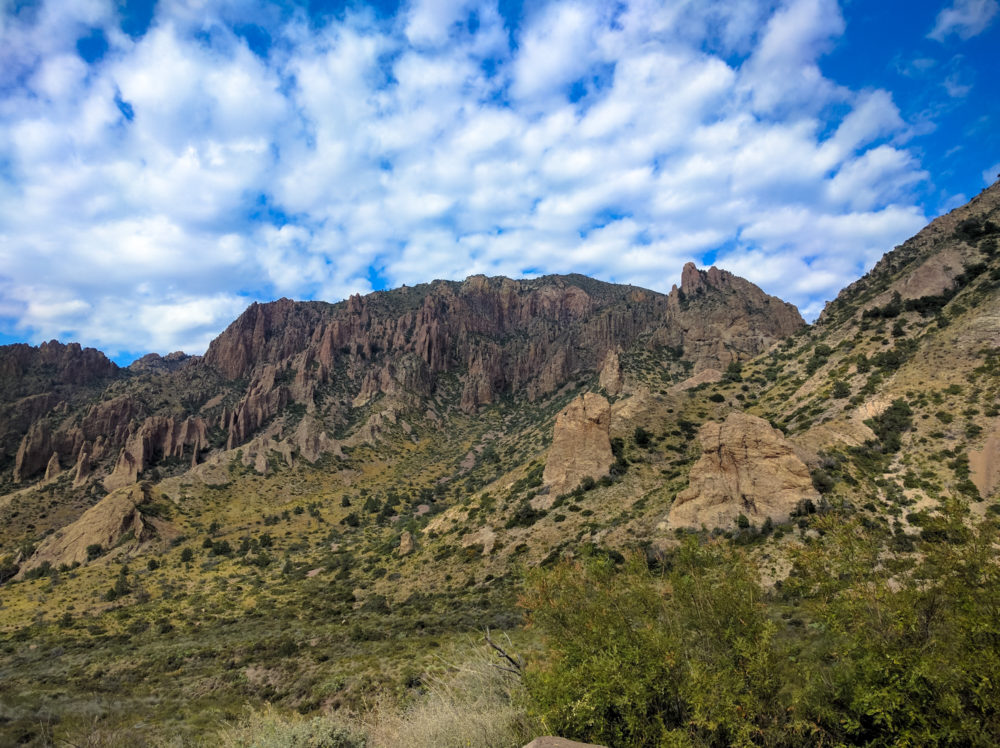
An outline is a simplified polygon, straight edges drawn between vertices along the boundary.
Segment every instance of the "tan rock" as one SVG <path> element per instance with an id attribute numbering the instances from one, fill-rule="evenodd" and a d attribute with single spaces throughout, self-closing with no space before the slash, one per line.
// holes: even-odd
<path id="1" fill-rule="evenodd" d="M 535 739 L 523 748 L 606 748 L 596 744 L 590 744 L 574 741 L 559 737 L 549 736 L 543 736 Z"/>
<path id="2" fill-rule="evenodd" d="M 722 423 L 710 422 L 703 425 L 698 433 L 703 455 L 691 469 L 688 488 L 678 494 L 668 517 L 669 527 L 701 528 L 732 527 L 741 513 L 758 526 L 768 517 L 777 522 L 786 521 L 798 503 L 804 499 L 818 500 L 819 496 L 812 484 L 808 469 L 781 433 L 762 419 L 745 413 L 733 412 Z"/>
<path id="3" fill-rule="evenodd" d="M 134 483 L 142 471 L 156 462 L 160 456 L 182 458 L 186 449 L 191 449 L 195 455 L 208 441 L 208 425 L 201 417 L 181 419 L 163 416 L 154 416 L 146 419 L 138 429 L 130 435 L 120 454 L 114 470 L 103 482 L 109 492 Z"/>
<path id="4" fill-rule="evenodd" d="M 84 513 L 79 519 L 44 539 L 36 551 L 22 567 L 21 574 L 38 567 L 47 561 L 54 567 L 86 562 L 88 557 L 87 547 L 99 544 L 105 552 L 123 543 L 133 550 L 160 534 L 168 534 L 172 528 L 165 521 L 143 516 L 140 507 L 149 498 L 147 490 L 143 485 L 136 484 L 111 493 Z"/>
<path id="5" fill-rule="evenodd" d="M 73 486 L 77 487 L 83 484 L 90 475 L 91 465 L 91 458 L 89 445 L 85 442 L 81 447 L 79 451 L 77 461 L 74 470 L 74 475 Z"/>
<path id="6" fill-rule="evenodd" d="M 549 487 L 549 496 L 553 498 L 574 488 L 586 477 L 599 478 L 607 474 L 614 459 L 611 449 L 609 432 L 610 414 L 610 405 L 607 399 L 595 393 L 588 392 L 573 400 L 557 415 L 554 430 L 553 442 L 549 452 L 543 476 L 543 483 Z"/>
<path id="7" fill-rule="evenodd" d="M 968 454 L 970 469 L 970 478 L 977 487 L 982 498 L 989 498 L 1000 486 L 1000 419 L 995 419 L 987 434 L 985 442 L 981 448 L 976 450 L 970 450 Z"/>
<path id="8" fill-rule="evenodd" d="M 718 382 L 722 379 L 722 371 L 712 368 L 706 368 L 677 384 L 673 385 L 670 389 L 671 392 L 682 392 L 696 387 L 702 384 Z"/>
<path id="9" fill-rule="evenodd" d="M 466 535 L 462 538 L 461 543 L 463 547 L 470 547 L 478 545 L 483 545 L 482 556 L 489 556 L 494 549 L 497 537 L 496 533 L 490 526 L 484 526 L 477 531 Z"/>
<path id="10" fill-rule="evenodd" d="M 44 480 L 48 481 L 58 476 L 62 471 L 61 465 L 60 465 L 58 452 L 53 452 L 47 464 L 46 471 L 45 470 Z"/>
<path id="11" fill-rule="evenodd" d="M 415 543 L 412 535 L 409 531 L 405 530 L 401 533 L 399 545 L 397 550 L 398 556 L 403 557 L 409 555 L 415 550 Z"/>
<path id="12" fill-rule="evenodd" d="M 622 372 L 620 358 L 620 351 L 616 349 L 609 351 L 605 358 L 600 371 L 599 378 L 599 384 L 609 395 L 614 396 L 621 394 L 623 382 L 622 381 Z"/>

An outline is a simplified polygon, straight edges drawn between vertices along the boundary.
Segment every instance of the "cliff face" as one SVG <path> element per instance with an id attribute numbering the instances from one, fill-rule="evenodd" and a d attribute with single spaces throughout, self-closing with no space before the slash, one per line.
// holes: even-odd
<path id="1" fill-rule="evenodd" d="M 204 357 L 149 355 L 122 371 L 96 351 L 52 343 L 36 349 L 20 345 L 4 349 L 0 364 L 16 380 L 31 371 L 50 376 L 49 390 L 30 393 L 32 384 L 7 387 L 22 399 L 7 404 L 8 461 L 16 484 L 72 468 L 77 485 L 94 475 L 110 490 L 133 483 L 146 469 L 167 458 L 194 462 L 210 446 L 209 433 L 217 429 L 230 449 L 249 443 L 292 406 L 330 429 L 350 420 L 353 409 L 371 404 L 381 396 L 400 396 L 413 403 L 436 394 L 443 377 L 449 382 L 450 405 L 468 413 L 510 394 L 533 401 L 553 393 L 578 374 L 602 372 L 602 383 L 613 396 L 622 389 L 620 356 L 631 347 L 672 346 L 697 370 L 723 367 L 733 360 L 751 357 L 804 324 L 795 309 L 716 267 L 706 271 L 686 265 L 681 286 L 667 295 L 572 275 L 523 280 L 479 276 L 357 296 L 337 304 L 284 300 L 252 305 L 212 343 Z M 66 406 L 50 382 L 105 384 L 123 378 L 135 384 L 111 389 L 84 405 Z M 162 394 L 169 390 L 177 396 L 168 404 Z"/>
<path id="2" fill-rule="evenodd" d="M 804 324 L 794 307 L 767 295 L 751 284 L 721 270 L 700 271 L 691 265 L 685 267 L 683 285 L 668 295 L 598 282 L 579 276 L 555 276 L 526 281 L 474 276 L 461 283 L 439 282 L 415 288 L 357 296 L 337 305 L 295 303 L 287 300 L 251 307 L 210 346 L 204 362 L 229 379 L 251 379 L 247 394 L 229 418 L 230 446 L 238 444 L 289 400 L 302 401 L 334 377 L 364 372 L 355 390 L 357 403 L 401 388 L 424 396 L 433 391 L 440 374 L 455 373 L 462 381 L 460 408 L 469 412 L 507 392 L 524 392 L 530 400 L 552 393 L 575 372 L 599 370 L 609 353 L 649 335 L 651 345 L 677 346 L 698 371 L 755 355 Z M 273 381 L 285 380 L 288 396 L 276 395 Z"/>
<path id="3" fill-rule="evenodd" d="M 120 372 L 119 368 L 101 352 L 92 348 L 82 348 L 78 343 L 62 344 L 54 340 L 35 347 L 24 344 L 0 346 L 0 398 L 5 403 L 27 396 L 55 390 L 61 387 L 98 384 L 116 377 Z"/>
<path id="4" fill-rule="evenodd" d="M 766 293 L 750 282 L 714 267 L 706 271 L 697 269 L 692 262 L 683 267 L 681 287 L 671 292 L 672 318 L 678 328 L 671 335 L 684 348 L 684 357 L 694 362 L 695 373 L 708 369 L 725 369 L 729 363 L 759 354 L 775 342 L 796 331 L 805 324 L 796 307 Z"/>
<path id="5" fill-rule="evenodd" d="M 15 459 L 23 465 L 16 471 L 24 473 L 24 466 L 29 464 L 31 473 L 44 470 L 50 459 L 53 449 L 35 425 L 52 413 L 57 418 L 89 394 L 98 392 L 109 383 L 123 376 L 122 371 L 99 351 L 73 343 L 65 345 L 54 340 L 35 347 L 23 344 L 0 346 L 0 471 L 10 470 Z M 35 433 L 30 443 L 39 450 L 37 454 L 21 455 L 21 449 L 27 436 L 34 428 Z"/>
<path id="6" fill-rule="evenodd" d="M 722 422 L 710 422 L 701 427 L 698 437 L 703 455 L 691 469 L 688 488 L 678 494 L 669 514 L 669 524 L 673 527 L 701 528 L 734 527 L 740 514 L 759 526 L 768 518 L 776 522 L 785 522 L 799 503 L 804 500 L 819 501 L 819 496 L 812 484 L 808 468 L 797 456 L 782 434 L 762 419 L 745 413 L 733 412 Z"/>
<path id="7" fill-rule="evenodd" d="M 547 458 L 543 478 L 544 484 L 549 487 L 549 499 L 573 489 L 587 476 L 596 479 L 607 475 L 614 460 L 609 437 L 610 415 L 610 405 L 607 399 L 594 393 L 585 393 L 571 402 L 556 418 L 552 445 Z"/>

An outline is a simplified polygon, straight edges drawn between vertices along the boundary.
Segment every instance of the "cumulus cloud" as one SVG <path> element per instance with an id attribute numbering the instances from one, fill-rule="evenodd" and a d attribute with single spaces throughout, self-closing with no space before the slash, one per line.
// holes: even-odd
<path id="1" fill-rule="evenodd" d="M 964 40 L 971 38 L 980 34 L 989 27 L 1000 8 L 1000 4 L 995 0 L 954 0 L 953 4 L 943 9 L 936 18 L 935 24 L 928 37 L 942 42 L 950 36 L 955 35 Z"/>
<path id="2" fill-rule="evenodd" d="M 223 2 L 159 3 L 148 31 L 126 35 L 113 2 L 50 3 L 3 13 L 0 37 L 0 315 L 7 329 L 34 340 L 59 336 L 112 351 L 199 351 L 250 301 L 286 296 L 334 300 L 382 286 L 483 273 L 514 275 L 575 271 L 667 291 L 686 261 L 715 255 L 719 264 L 802 306 L 808 316 L 885 251 L 926 223 L 912 192 L 927 176 L 905 143 L 908 127 L 887 90 L 851 90 L 824 76 L 817 62 L 845 27 L 835 0 L 729 3 L 638 0 L 614 4 L 559 0 L 534 7 L 513 25 L 489 0 L 415 0 L 390 19 L 355 10 L 328 20 Z M 97 35 L 107 43 L 100 57 L 84 59 L 77 42 Z M 257 42 L 248 41 L 245 24 L 261 29 Z"/>

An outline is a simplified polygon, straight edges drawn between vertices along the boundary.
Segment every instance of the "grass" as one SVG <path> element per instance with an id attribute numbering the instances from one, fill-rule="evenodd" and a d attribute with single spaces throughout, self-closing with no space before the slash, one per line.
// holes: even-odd
<path id="1" fill-rule="evenodd" d="M 523 692 L 518 678 L 497 668 L 494 658 L 481 646 L 474 649 L 462 663 L 448 667 L 445 675 L 429 677 L 417 694 L 402 700 L 384 693 L 362 712 L 344 715 L 334 714 L 307 718 L 280 712 L 270 705 L 250 710 L 220 731 L 217 744 L 225 748 L 282 748 L 294 746 L 322 746 L 332 748 L 395 748 L 403 745 L 414 748 L 515 748 L 531 740 L 533 732 L 523 704 Z"/>

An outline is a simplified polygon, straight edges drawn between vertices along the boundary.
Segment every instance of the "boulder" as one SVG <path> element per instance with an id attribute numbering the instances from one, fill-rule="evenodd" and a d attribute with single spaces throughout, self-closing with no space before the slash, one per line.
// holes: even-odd
<path id="1" fill-rule="evenodd" d="M 122 544 L 134 549 L 151 540 L 170 526 L 166 521 L 144 517 L 140 506 L 149 499 L 146 486 L 135 484 L 109 494 L 74 522 L 44 539 L 33 554 L 21 568 L 21 575 L 48 562 L 55 568 L 63 564 L 83 563 L 88 560 L 88 547 L 99 545 L 105 552 Z"/>
<path id="2" fill-rule="evenodd" d="M 773 428 L 763 419 L 745 413 L 733 412 L 722 422 L 708 422 L 701 427 L 698 437 L 703 454 L 690 471 L 688 487 L 677 496 L 668 518 L 669 527 L 702 528 L 727 528 L 735 526 L 740 515 L 759 525 L 768 517 L 777 522 L 786 521 L 801 500 L 817 501 L 820 497 L 812 484 L 809 470 L 780 431 Z"/>
<path id="3" fill-rule="evenodd" d="M 611 408 L 608 399 L 595 393 L 588 392 L 574 399 L 556 417 L 553 440 L 548 456 L 543 476 L 543 483 L 549 487 L 549 496 L 553 497 L 574 489 L 584 477 L 599 478 L 608 474 L 614 458 L 611 448 L 609 430 Z"/>

